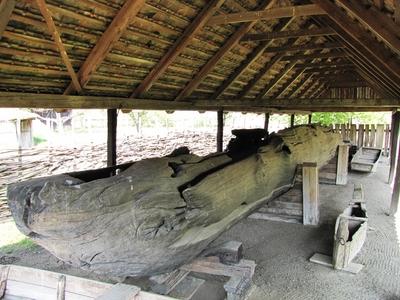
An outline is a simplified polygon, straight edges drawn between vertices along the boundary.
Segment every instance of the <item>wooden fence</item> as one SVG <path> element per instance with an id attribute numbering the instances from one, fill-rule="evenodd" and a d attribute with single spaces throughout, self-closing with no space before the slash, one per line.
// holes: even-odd
<path id="1" fill-rule="evenodd" d="M 383 150 L 383 155 L 388 156 L 390 149 L 390 124 L 335 124 L 331 127 L 335 130 L 333 131 L 340 133 L 344 140 L 350 141 L 353 145 L 368 147 L 379 148 Z"/>

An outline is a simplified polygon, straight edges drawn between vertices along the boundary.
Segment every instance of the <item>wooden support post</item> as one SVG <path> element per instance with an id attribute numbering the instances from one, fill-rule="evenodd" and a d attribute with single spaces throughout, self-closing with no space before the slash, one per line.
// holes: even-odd
<path id="1" fill-rule="evenodd" d="M 290 117 L 290 127 L 294 127 L 295 115 L 296 114 L 292 114 Z"/>
<path id="2" fill-rule="evenodd" d="M 116 164 L 117 153 L 116 152 L 117 128 L 117 109 L 108 109 L 107 112 L 108 126 L 107 147 L 107 165 L 108 167 L 115 166 Z"/>
<path id="3" fill-rule="evenodd" d="M 269 125 L 270 113 L 265 113 L 265 117 L 264 128 L 266 132 L 265 138 L 268 138 L 269 132 Z"/>
<path id="4" fill-rule="evenodd" d="M 218 122 L 217 127 L 217 152 L 222 152 L 223 150 L 223 132 L 224 122 L 223 111 L 218 111 L 217 114 L 217 118 Z"/>
<path id="5" fill-rule="evenodd" d="M 348 145 L 339 145 L 338 148 L 337 170 L 336 179 L 336 185 L 345 185 L 347 184 L 348 166 L 349 153 L 349 149 Z"/>
<path id="6" fill-rule="evenodd" d="M 318 172 L 318 168 L 316 163 L 309 163 L 305 162 L 307 163 L 303 163 L 302 171 L 303 177 L 303 221 L 304 225 L 317 225 L 319 221 L 319 189 Z"/>
<path id="7" fill-rule="evenodd" d="M 308 117 L 308 124 L 312 124 L 312 114 L 309 114 Z"/>
<path id="8" fill-rule="evenodd" d="M 390 145 L 390 167 L 388 183 L 391 184 L 393 180 L 396 167 L 396 164 L 398 160 L 397 154 L 397 150 L 399 141 L 400 125 L 400 112 L 394 112 L 392 116 L 391 130 Z"/>
<path id="9" fill-rule="evenodd" d="M 399 208 L 400 188 L 400 164 L 398 160 L 400 156 L 400 147 L 397 147 L 397 155 L 395 159 L 397 160 L 397 165 L 396 170 L 394 176 L 394 181 L 392 195 L 390 210 L 390 215 L 392 215 L 392 216 L 396 214 Z M 397 137 L 398 139 L 398 134 Z"/>

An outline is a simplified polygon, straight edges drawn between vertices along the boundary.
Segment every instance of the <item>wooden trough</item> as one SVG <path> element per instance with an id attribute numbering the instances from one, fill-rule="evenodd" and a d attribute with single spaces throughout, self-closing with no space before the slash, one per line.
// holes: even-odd
<path id="1" fill-rule="evenodd" d="M 351 162 L 351 169 L 356 171 L 363 172 L 375 172 L 377 168 L 378 162 L 382 154 L 382 150 L 377 148 L 365 147 L 361 147 L 356 153 L 352 159 Z"/>
<path id="2" fill-rule="evenodd" d="M 353 198 L 348 207 L 337 218 L 335 226 L 334 240 L 333 253 L 332 257 L 323 254 L 315 253 L 310 259 L 310 261 L 316 263 L 332 267 L 337 270 L 341 270 L 356 274 L 363 268 L 363 265 L 352 262 L 362 248 L 365 242 L 368 228 L 366 207 L 363 197 L 362 185 L 355 185 L 354 189 Z"/>

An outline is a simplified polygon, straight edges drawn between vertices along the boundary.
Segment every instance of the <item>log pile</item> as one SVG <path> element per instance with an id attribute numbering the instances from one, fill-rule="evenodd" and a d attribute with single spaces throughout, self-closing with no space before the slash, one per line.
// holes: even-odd
<path id="1" fill-rule="evenodd" d="M 6 188 L 8 184 L 24 181 L 33 178 L 89 169 L 98 169 L 106 166 L 106 143 L 95 143 L 73 148 L 64 146 L 52 147 L 39 147 L 31 149 L 21 150 L 0 150 L 0 222 L 8 220 L 11 216 L 6 199 Z M 216 147 L 215 134 L 204 132 L 189 132 L 185 133 L 170 133 L 168 137 L 146 137 L 130 136 L 117 143 L 118 150 L 118 155 L 117 160 L 119 164 L 159 156 L 164 156 L 170 153 L 175 149 L 181 146 L 188 146 L 194 154 L 203 156 L 215 151 Z M 225 136 L 224 145 L 228 143 L 229 137 Z"/>
<path id="2" fill-rule="evenodd" d="M 31 180 L 10 185 L 8 189 L 8 200 L 14 218 L 19 229 L 63 261 L 93 271 L 115 276 L 142 276 L 158 274 L 173 270 L 196 257 L 221 233 L 264 203 L 289 189 L 292 185 L 297 164 L 310 160 L 321 166 L 334 156 L 341 137 L 326 128 L 311 126 L 298 126 L 270 136 L 267 143 L 255 141 L 263 145 L 247 156 L 233 154 L 229 152 L 217 153 L 202 157 L 181 150 L 170 156 L 146 159 L 114 169 L 63 174 Z"/>

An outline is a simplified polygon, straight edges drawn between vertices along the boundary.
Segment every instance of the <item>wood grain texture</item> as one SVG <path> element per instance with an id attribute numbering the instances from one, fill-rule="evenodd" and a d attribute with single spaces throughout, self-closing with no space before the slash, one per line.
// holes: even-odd
<path id="1" fill-rule="evenodd" d="M 123 277 L 132 276 L 152 275 L 171 271 L 194 258 L 213 240 L 228 228 L 267 201 L 277 196 L 292 186 L 296 168 L 299 163 L 313 159 L 320 166 L 326 163 L 334 154 L 340 138 L 328 128 L 309 126 L 300 126 L 282 131 L 270 137 L 270 144 L 256 148 L 255 152 L 234 160 L 229 152 L 200 157 L 189 154 L 148 159 L 136 162 L 111 178 L 100 175 L 85 179 L 85 173 L 65 174 L 35 179 L 9 186 L 8 191 L 9 206 L 19 229 L 60 259 L 75 266 L 95 272 Z"/>

